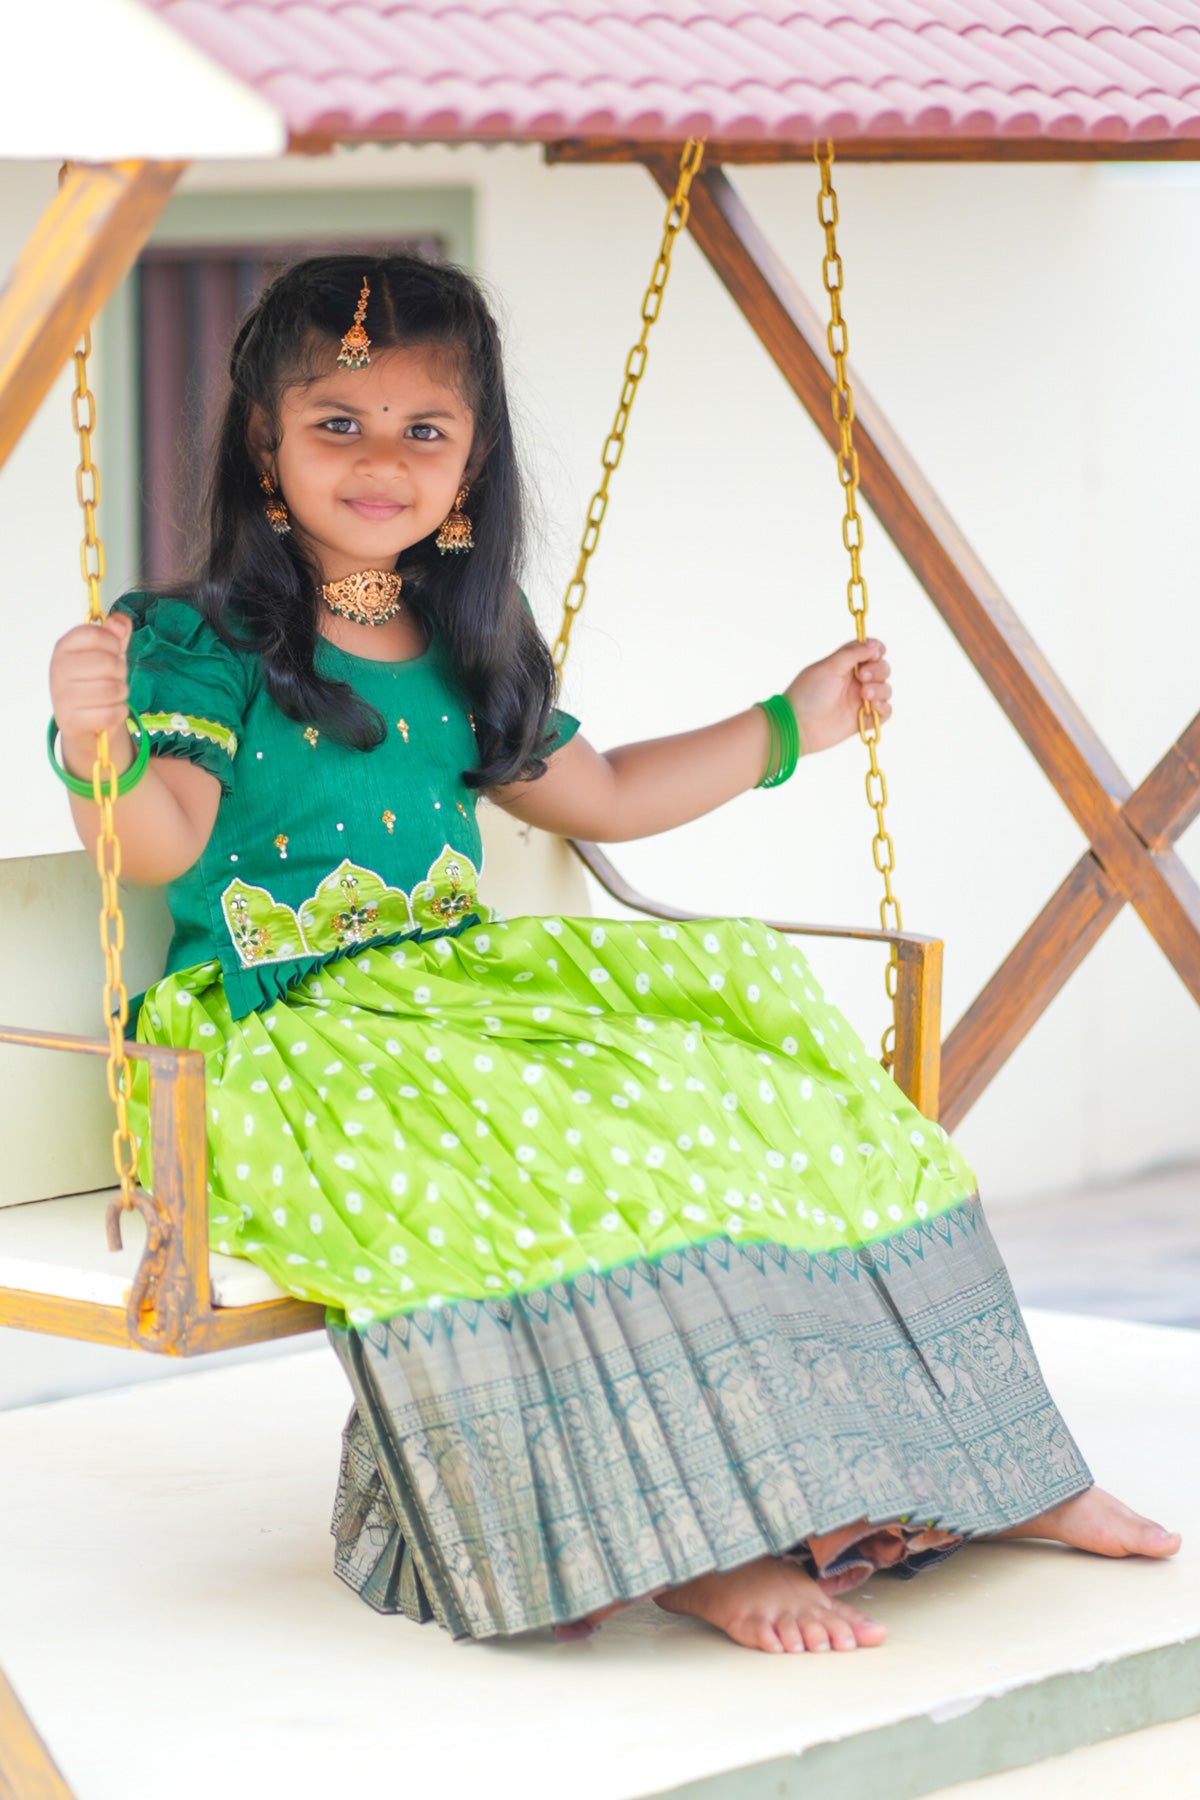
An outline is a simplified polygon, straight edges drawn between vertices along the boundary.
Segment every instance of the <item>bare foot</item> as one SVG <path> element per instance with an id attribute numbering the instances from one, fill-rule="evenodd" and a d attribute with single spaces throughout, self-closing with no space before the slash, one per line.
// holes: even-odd
<path id="1" fill-rule="evenodd" d="M 738 1644 L 772 1653 L 829 1650 L 847 1651 L 882 1643 L 887 1629 L 841 1602 L 830 1599 L 814 1580 L 793 1564 L 768 1556 L 728 1573 L 706 1575 L 655 1596 L 658 1605 L 668 1611 L 696 1616 L 716 1626 Z"/>
<path id="2" fill-rule="evenodd" d="M 554 1627 L 554 1635 L 560 1641 L 572 1641 L 590 1637 L 605 1620 L 620 1610 L 627 1602 L 616 1602 L 584 1618 Z"/>
<path id="3" fill-rule="evenodd" d="M 1023 1524 L 994 1535 L 1000 1538 L 1033 1537 L 1047 1539 L 1109 1557 L 1142 1556 L 1162 1558 L 1174 1555 L 1180 1547 L 1182 1538 L 1131 1510 L 1107 1492 L 1094 1487 Z"/>

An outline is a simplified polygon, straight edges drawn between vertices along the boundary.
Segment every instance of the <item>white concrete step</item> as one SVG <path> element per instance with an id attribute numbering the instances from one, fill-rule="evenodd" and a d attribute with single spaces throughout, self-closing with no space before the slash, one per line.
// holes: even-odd
<path id="1" fill-rule="evenodd" d="M 646 1603 L 614 1618 L 590 1641 L 456 1645 L 436 1629 L 374 1615 L 333 1578 L 327 1526 L 348 1389 L 324 1345 L 290 1357 L 0 1414 L 0 1661 L 81 1800 L 123 1800 L 154 1771 L 171 1800 L 284 1793 L 300 1800 L 346 1789 L 540 1800 L 908 1800 L 948 1789 L 960 1800 L 1200 1794 L 1171 1778 L 1130 1787 L 1131 1772 L 1197 1768 L 1194 1726 L 1165 1726 L 1200 1708 L 1200 1334 L 1037 1313 L 1030 1320 L 1053 1389 L 1101 1483 L 1192 1537 L 1172 1564 L 1112 1563 L 1036 1543 L 973 1546 L 912 1584 L 877 1579 L 865 1604 L 891 1628 L 885 1647 L 851 1656 L 764 1658 Z"/>

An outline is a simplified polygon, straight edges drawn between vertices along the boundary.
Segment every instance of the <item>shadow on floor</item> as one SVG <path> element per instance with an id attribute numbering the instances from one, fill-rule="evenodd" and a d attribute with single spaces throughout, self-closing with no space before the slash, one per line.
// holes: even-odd
<path id="1" fill-rule="evenodd" d="M 1050 1196 L 989 1212 L 989 1222 L 1009 1269 L 1022 1305 L 1200 1329 L 1200 1164 L 1153 1173 L 1124 1183 Z"/>

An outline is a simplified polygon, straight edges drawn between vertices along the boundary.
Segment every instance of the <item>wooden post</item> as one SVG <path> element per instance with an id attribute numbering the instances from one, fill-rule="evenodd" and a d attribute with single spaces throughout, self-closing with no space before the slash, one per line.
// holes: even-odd
<path id="1" fill-rule="evenodd" d="M 73 1800 L 73 1794 L 2 1671 L 0 1671 L 0 1800 Z"/>
<path id="2" fill-rule="evenodd" d="M 50 203 L 16 263 L 0 297 L 0 464 L 1 468 L 88 326 L 134 261 L 186 165 L 179 163 L 124 162 L 110 165 L 75 166 Z"/>

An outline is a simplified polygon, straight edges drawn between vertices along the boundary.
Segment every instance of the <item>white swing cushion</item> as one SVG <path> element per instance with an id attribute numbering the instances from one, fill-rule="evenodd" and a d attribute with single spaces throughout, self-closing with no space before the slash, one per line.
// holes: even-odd
<path id="1" fill-rule="evenodd" d="M 123 1223 L 124 1251 L 114 1255 L 107 1250 L 103 1218 L 112 1192 L 111 1136 L 113 1125 L 102 1058 L 0 1045 L 0 1287 L 124 1307 L 145 1235 L 141 1218 L 127 1215 Z M 0 941 L 20 948 L 9 960 L 3 1004 L 4 1023 L 97 1037 L 104 970 L 98 930 L 99 886 L 92 859 L 80 851 L 0 862 Z M 505 918 L 534 913 L 588 914 L 591 910 L 583 868 L 563 841 L 520 825 L 511 815 L 483 802 L 478 815 L 485 848 L 481 896 Z M 127 935 L 124 969 L 128 991 L 135 994 L 156 979 L 164 964 L 171 925 L 160 889 L 124 888 Z M 212 1255 L 209 1262 L 216 1306 L 243 1306 L 281 1297 L 282 1289 L 246 1259 Z"/>

